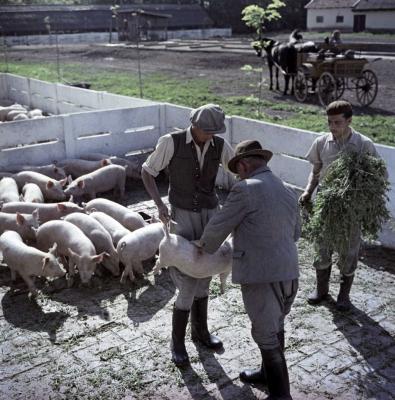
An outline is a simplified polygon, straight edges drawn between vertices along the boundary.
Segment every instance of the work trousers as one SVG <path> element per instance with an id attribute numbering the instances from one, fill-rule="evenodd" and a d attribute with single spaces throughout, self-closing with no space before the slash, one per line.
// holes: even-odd
<path id="1" fill-rule="evenodd" d="M 332 263 L 332 256 L 335 250 L 337 251 L 339 256 L 337 265 L 342 275 L 353 276 L 357 267 L 360 245 L 361 241 L 360 236 L 360 229 L 358 225 L 352 228 L 349 236 L 350 240 L 349 245 L 347 249 L 338 251 L 324 243 L 319 242 L 315 243 L 315 250 L 313 266 L 318 270 L 323 270 L 329 268 Z"/>
<path id="2" fill-rule="evenodd" d="M 298 279 L 279 282 L 248 284 L 241 284 L 242 296 L 245 308 L 251 322 L 251 333 L 254 340 L 260 349 L 269 350 L 281 346 L 278 337 L 278 333 L 284 329 L 284 322 L 285 316 L 289 313 L 298 289 Z"/>
<path id="3" fill-rule="evenodd" d="M 212 215 L 214 215 L 217 209 L 203 209 L 199 212 L 194 212 L 178 208 L 171 206 L 171 216 L 170 231 L 183 237 L 190 241 L 200 239 L 205 227 Z M 178 290 L 178 294 L 175 303 L 176 308 L 189 311 L 195 298 L 206 298 L 209 294 L 209 286 L 211 281 L 211 277 L 207 278 L 199 279 L 191 277 L 181 272 L 175 267 L 169 267 L 171 279 Z"/>

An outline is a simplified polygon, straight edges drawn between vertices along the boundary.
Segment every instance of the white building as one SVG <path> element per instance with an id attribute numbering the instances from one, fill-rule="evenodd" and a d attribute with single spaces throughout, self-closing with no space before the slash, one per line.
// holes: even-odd
<path id="1" fill-rule="evenodd" d="M 324 31 L 338 29 L 345 32 L 350 31 L 358 32 L 366 30 L 371 31 L 395 31 L 395 0 L 311 0 L 305 7 L 307 10 L 307 29 Z"/>

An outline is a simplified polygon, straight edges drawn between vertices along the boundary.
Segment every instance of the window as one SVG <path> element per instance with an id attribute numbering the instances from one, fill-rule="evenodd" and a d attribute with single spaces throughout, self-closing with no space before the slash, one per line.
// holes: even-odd
<path id="1" fill-rule="evenodd" d="M 337 16 L 336 17 L 336 23 L 343 23 L 344 21 L 344 16 L 339 15 Z"/>
<path id="2" fill-rule="evenodd" d="M 324 21 L 324 17 L 322 16 L 316 16 L 316 22 L 319 23 L 323 23 Z"/>

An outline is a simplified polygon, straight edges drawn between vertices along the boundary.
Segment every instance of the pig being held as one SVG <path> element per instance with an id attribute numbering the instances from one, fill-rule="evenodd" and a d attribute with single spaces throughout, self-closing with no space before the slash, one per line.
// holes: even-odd
<path id="1" fill-rule="evenodd" d="M 120 198 L 124 197 L 126 179 L 125 168 L 117 165 L 107 165 L 93 172 L 82 176 L 71 182 L 65 191 L 66 195 L 81 196 L 87 195 L 91 198 L 95 198 L 97 193 L 102 193 L 114 189 L 114 193 L 118 189 Z"/>
<path id="2" fill-rule="evenodd" d="M 111 164 L 111 161 L 108 159 L 101 159 L 96 161 L 92 161 L 81 159 L 66 159 L 55 163 L 56 165 L 62 167 L 67 175 L 71 175 L 74 179 L 90 173 L 99 169 L 100 168 Z"/>
<path id="3" fill-rule="evenodd" d="M 44 203 L 44 197 L 39 186 L 37 184 L 33 183 L 28 183 L 23 186 L 22 191 L 22 199 L 24 202 L 39 203 Z"/>
<path id="4" fill-rule="evenodd" d="M 171 266 L 175 267 L 185 274 L 195 278 L 206 278 L 218 274 L 220 275 L 221 287 L 221 293 L 224 293 L 226 283 L 226 279 L 231 270 L 233 258 L 233 249 L 230 241 L 225 241 L 217 251 L 213 255 L 200 250 L 191 242 L 179 235 L 169 233 L 166 225 L 164 225 L 165 236 L 162 240 L 159 246 L 159 257 L 156 262 L 153 272 L 155 274 L 159 272 L 161 268 L 165 268 Z"/>
<path id="5" fill-rule="evenodd" d="M 133 231 L 147 225 L 144 219 L 140 214 L 125 207 L 115 202 L 103 198 L 100 198 L 89 201 L 84 207 L 86 211 L 100 211 L 110 216 L 116 220 L 125 227 L 131 231 Z"/>
<path id="6" fill-rule="evenodd" d="M 14 175 L 14 179 L 15 179 L 19 187 L 21 188 L 27 183 L 33 183 L 37 184 L 40 188 L 46 200 L 63 201 L 66 197 L 62 187 L 65 186 L 67 182 L 67 178 L 59 181 L 52 179 L 47 176 L 37 172 L 29 171 L 23 171 Z"/>
<path id="7" fill-rule="evenodd" d="M 41 223 L 43 223 L 52 220 L 59 219 L 71 213 L 76 212 L 84 212 L 84 209 L 80 207 L 76 204 L 71 202 L 51 203 L 47 204 L 43 203 L 13 202 L 4 204 L 0 211 L 7 213 L 14 213 L 19 212 L 21 213 L 32 214 L 34 210 L 38 210 L 39 219 Z"/>
<path id="8" fill-rule="evenodd" d="M 39 227 L 38 212 L 36 208 L 31 214 L 21 214 L 18 212 L 15 214 L 0 212 L 0 234 L 1 234 L 8 230 L 16 231 L 24 240 L 35 241 L 35 229 Z"/>
<path id="9" fill-rule="evenodd" d="M 119 276 L 119 256 L 113 244 L 111 236 L 105 228 L 96 220 L 90 216 L 82 213 L 73 213 L 65 217 L 64 220 L 73 224 L 80 228 L 83 232 L 92 242 L 97 252 L 107 254 L 110 256 L 105 255 L 102 264 L 115 276 Z"/>
<path id="10" fill-rule="evenodd" d="M 3 261 L 7 264 L 11 271 L 12 280 L 16 279 L 16 272 L 20 275 L 27 285 L 32 294 L 36 294 L 37 290 L 34 284 L 32 277 L 38 276 L 49 277 L 61 277 L 65 275 L 65 271 L 55 256 L 57 246 L 55 242 L 52 247 L 48 252 L 44 252 L 32 247 L 26 245 L 19 234 L 13 231 L 5 231 L 0 237 L 0 248 L 3 253 Z"/>
<path id="11" fill-rule="evenodd" d="M 93 218 L 101 224 L 107 231 L 110 235 L 115 246 L 116 246 L 121 239 L 126 235 L 130 233 L 130 230 L 127 229 L 117 221 L 113 218 L 105 213 L 103 212 L 95 211 L 88 214 Z"/>
<path id="12" fill-rule="evenodd" d="M 0 181 L 0 202 L 5 203 L 7 203 L 20 200 L 19 199 L 19 193 L 17 184 L 15 180 L 11 177 L 3 177 Z"/>
<path id="13" fill-rule="evenodd" d="M 159 247 L 159 245 L 164 236 L 164 233 L 162 223 L 156 222 L 145 226 L 126 235 L 118 242 L 117 249 L 121 262 L 124 264 L 125 268 L 120 279 L 123 284 L 128 276 L 132 282 L 135 279 L 134 272 L 141 274 L 143 274 L 143 270 L 142 261 L 150 259 L 155 256 L 155 254 Z"/>
<path id="14" fill-rule="evenodd" d="M 45 250 L 52 246 L 55 242 L 58 243 L 58 254 L 64 257 L 69 257 L 68 266 L 68 285 L 71 286 L 76 266 L 78 269 L 82 283 L 88 283 L 95 271 L 97 263 L 102 263 L 105 253 L 97 255 L 93 244 L 89 238 L 76 226 L 69 222 L 56 220 L 47 222 L 40 226 L 36 232 L 36 236 L 38 248 Z"/>

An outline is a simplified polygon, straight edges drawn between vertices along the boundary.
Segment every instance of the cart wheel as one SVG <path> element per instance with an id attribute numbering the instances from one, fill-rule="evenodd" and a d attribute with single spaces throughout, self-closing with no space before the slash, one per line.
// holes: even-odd
<path id="1" fill-rule="evenodd" d="M 298 71 L 294 81 L 294 93 L 295 97 L 299 102 L 303 102 L 306 100 L 308 93 L 308 83 L 306 78 L 302 71 Z"/>
<path id="2" fill-rule="evenodd" d="M 359 102 L 362 106 L 367 106 L 371 104 L 375 100 L 378 90 L 378 80 L 376 74 L 371 70 L 367 69 L 362 72 L 362 76 L 357 80 L 356 85 L 356 95 Z"/>
<path id="3" fill-rule="evenodd" d="M 320 77 L 317 83 L 318 97 L 321 104 L 324 107 L 336 99 L 336 83 L 335 79 L 332 74 L 328 72 L 324 72 Z"/>
<path id="4" fill-rule="evenodd" d="M 341 78 L 336 78 L 336 100 L 340 99 L 344 93 L 345 89 L 345 83 L 346 83 L 344 78 L 340 77 Z"/>

